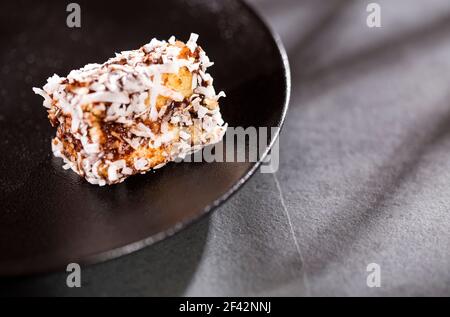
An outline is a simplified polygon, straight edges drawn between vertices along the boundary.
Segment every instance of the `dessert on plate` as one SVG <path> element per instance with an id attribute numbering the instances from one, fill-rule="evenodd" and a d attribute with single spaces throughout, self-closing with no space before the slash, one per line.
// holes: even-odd
<path id="1" fill-rule="evenodd" d="M 34 92 L 44 98 L 43 104 L 47 108 L 49 121 L 57 130 L 55 138 L 51 142 L 53 154 L 65 160 L 64 168 L 71 169 L 92 184 L 103 186 L 123 182 L 128 176 L 162 167 L 168 162 L 176 160 L 221 140 L 227 127 L 220 113 L 219 98 L 225 96 L 224 92 L 216 93 L 213 84 L 213 79 L 206 71 L 213 64 L 201 47 L 197 45 L 198 34 L 191 34 L 190 38 L 185 44 L 172 37 L 167 41 L 152 40 L 138 50 L 124 51 L 102 64 L 89 64 L 80 69 L 71 71 L 66 77 L 60 77 L 56 74 L 49 78 L 43 89 L 33 88 Z"/>

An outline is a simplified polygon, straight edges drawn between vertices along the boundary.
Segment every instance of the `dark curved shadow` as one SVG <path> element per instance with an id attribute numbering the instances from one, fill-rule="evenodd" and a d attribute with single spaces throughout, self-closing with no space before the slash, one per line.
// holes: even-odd
<path id="1" fill-rule="evenodd" d="M 370 176 L 351 197 L 341 210 L 353 210 L 345 217 L 333 217 L 323 224 L 314 235 L 320 238 L 308 240 L 307 250 L 319 250 L 331 246 L 324 252 L 309 252 L 305 261 L 308 265 L 308 270 L 314 275 L 326 270 L 329 264 L 346 258 L 353 251 L 357 240 L 381 224 L 382 218 L 390 216 L 386 206 L 393 195 L 402 188 L 403 184 L 415 177 L 425 155 L 443 141 L 448 141 L 450 137 L 450 110 L 449 95 L 442 99 L 439 113 L 433 114 L 431 109 L 415 128 L 416 131 L 428 131 L 426 135 L 411 132 L 387 159 L 380 164 L 373 173 L 373 178 L 382 181 L 375 183 Z M 327 38 L 338 34 L 338 23 L 346 9 L 356 2 L 343 0 L 336 3 L 335 7 L 321 13 L 313 26 L 288 49 L 292 69 L 294 101 L 290 104 L 292 108 L 301 107 L 307 104 L 314 106 L 318 104 L 310 101 L 316 96 L 322 94 L 328 89 L 338 87 L 342 84 L 358 80 L 358 76 L 374 71 L 386 62 L 392 65 L 401 60 L 405 53 L 436 44 L 448 38 L 450 30 L 450 14 L 429 21 L 424 25 L 413 27 L 407 31 L 386 38 L 376 43 L 325 64 L 317 63 L 318 57 L 327 47 Z M 361 197 L 368 197 L 368 188 L 375 191 L 370 196 L 369 202 L 360 205 Z M 427 51 L 418 51 L 423 55 Z M 302 21 L 298 21 L 299 29 Z M 269 1 L 264 2 L 270 7 Z"/>
<path id="2" fill-rule="evenodd" d="M 67 274 L 63 272 L 27 277 L 0 279 L 0 296 L 182 296 L 196 271 L 199 262 L 200 262 L 207 239 L 210 220 L 206 217 L 172 237 L 124 257 L 84 268 L 81 276 L 82 288 L 67 288 L 66 283 Z"/>
<path id="3" fill-rule="evenodd" d="M 443 37 L 447 37 L 450 30 L 450 15 L 447 15 L 426 25 L 404 33 L 393 38 L 382 42 L 381 44 L 368 47 L 365 49 L 345 57 L 329 65 L 325 65 L 317 68 L 306 71 L 301 74 L 301 81 L 310 84 L 327 78 L 327 76 L 335 74 L 347 74 L 351 73 L 356 74 L 363 73 L 369 70 L 371 66 L 375 68 L 380 65 L 380 61 L 393 56 L 401 56 L 401 52 L 408 49 L 414 49 L 414 45 L 418 43 L 422 43 L 426 41 L 436 41 Z"/>
<path id="4" fill-rule="evenodd" d="M 389 211 L 385 207 L 390 199 L 401 187 L 404 183 L 416 177 L 416 172 L 424 156 L 433 148 L 445 140 L 450 138 L 450 95 L 446 95 L 442 102 L 448 106 L 446 110 L 431 114 L 427 119 L 423 120 L 421 124 L 434 127 L 429 133 L 419 137 L 414 133 L 410 133 L 408 138 L 379 166 L 373 174 L 378 179 L 383 179 L 383 183 L 377 183 L 377 187 L 382 189 L 372 194 L 370 203 L 362 210 L 352 213 L 352 217 L 335 217 L 326 225 L 317 232 L 317 236 L 321 237 L 320 241 L 315 241 L 308 247 L 312 249 L 320 248 L 324 245 L 333 245 L 335 249 L 331 252 L 321 253 L 319 259 L 311 258 L 307 260 L 316 264 L 313 269 L 316 274 L 326 269 L 328 263 L 333 263 L 336 259 L 346 258 L 354 247 L 354 241 L 358 241 L 360 237 L 368 234 L 374 227 L 379 226 L 382 218 L 386 216 Z M 349 201 L 348 205 L 341 208 L 343 210 L 348 210 L 355 207 L 355 202 L 359 201 L 361 197 L 367 197 L 367 188 L 373 188 L 371 177 L 362 186 L 363 190 L 357 191 Z M 418 132 L 426 128 L 417 126 Z"/>
<path id="5" fill-rule="evenodd" d="M 321 39 L 325 33 L 329 32 L 338 21 L 341 16 L 349 6 L 353 4 L 355 0 L 335 0 L 324 12 L 319 15 L 316 23 L 312 26 L 310 28 L 305 35 L 296 42 L 288 52 L 289 56 L 292 56 L 291 62 L 295 64 L 301 63 L 303 66 L 307 66 L 312 63 L 317 56 L 317 52 L 310 49 L 313 45 Z"/>
<path id="6" fill-rule="evenodd" d="M 376 44 L 372 45 L 327 64 L 320 65 L 315 61 L 322 51 L 327 49 L 327 37 L 336 30 L 334 27 L 348 7 L 355 3 L 354 0 L 338 0 L 331 8 L 320 15 L 315 25 L 289 49 L 288 53 L 292 67 L 293 88 L 303 96 L 306 90 L 309 99 L 317 94 L 321 94 L 328 87 L 335 87 L 350 80 L 354 80 L 354 77 L 374 70 L 387 61 L 394 63 L 401 57 L 403 52 L 415 49 L 417 44 L 426 42 L 435 43 L 448 36 L 450 29 L 450 15 L 446 15 L 431 22 L 426 25 L 412 29 Z M 320 89 L 310 89 L 320 84 Z"/>
<path id="7" fill-rule="evenodd" d="M 321 94 L 326 87 L 335 86 L 352 79 L 359 74 L 371 71 L 387 60 L 395 61 L 402 56 L 402 52 L 415 49 L 415 44 L 427 41 L 435 42 L 447 36 L 450 29 L 450 16 L 446 15 L 427 24 L 410 30 L 381 42 L 372 45 L 327 64 L 321 65 L 317 63 L 317 56 L 321 56 L 321 51 L 328 49 L 327 38 L 337 32 L 336 27 L 351 5 L 355 4 L 356 0 L 335 0 L 322 7 L 318 6 L 315 22 L 297 39 L 292 44 L 287 46 L 291 67 L 294 99 L 296 94 L 300 94 L 304 97 L 304 92 L 307 91 L 307 98 L 314 97 L 316 93 Z M 257 4 L 265 12 L 288 10 L 292 8 L 292 0 L 277 2 L 261 0 Z M 299 30 L 305 26 L 300 20 L 298 24 Z M 293 107 L 306 103 L 290 103 Z M 320 82 L 320 89 L 312 89 Z"/>
<path id="8" fill-rule="evenodd" d="M 314 67 L 316 64 L 316 59 L 320 52 L 320 43 L 327 34 L 335 30 L 334 26 L 339 22 L 339 20 L 346 11 L 348 7 L 355 3 L 355 0 L 336 0 L 318 3 L 319 2 L 300 0 L 289 0 L 275 1 L 262 0 L 258 1 L 253 1 L 261 11 L 267 14 L 275 12 L 279 14 L 284 14 L 292 10 L 294 6 L 302 6 L 300 5 L 314 6 L 314 23 L 306 27 L 306 31 L 302 31 L 298 37 L 292 44 L 287 46 L 287 52 L 291 66 L 292 80 L 293 90 L 292 88 L 293 97 L 303 89 L 303 81 L 307 80 L 310 73 L 314 71 Z M 298 27 L 299 31 L 305 28 L 304 21 L 298 20 Z M 292 107 L 299 103 L 291 103 Z"/>

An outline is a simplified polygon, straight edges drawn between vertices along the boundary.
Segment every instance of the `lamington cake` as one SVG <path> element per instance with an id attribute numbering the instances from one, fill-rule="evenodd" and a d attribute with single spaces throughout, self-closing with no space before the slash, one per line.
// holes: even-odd
<path id="1" fill-rule="evenodd" d="M 176 160 L 221 140 L 227 127 L 221 115 L 218 100 L 226 95 L 223 91 L 216 93 L 213 84 L 213 79 L 207 72 L 207 68 L 213 65 L 201 47 L 197 45 L 198 34 L 191 34 L 186 44 L 172 37 L 167 41 L 152 40 L 138 50 L 124 51 L 102 64 L 89 64 L 80 69 L 71 71 L 66 77 L 60 77 L 56 74 L 49 78 L 43 89 L 33 88 L 34 92 L 44 98 L 43 106 L 47 108 L 49 121 L 57 129 L 56 136 L 51 142 L 53 154 L 64 160 L 63 168 L 72 170 L 84 178 L 90 183 L 102 186 L 120 183 L 133 174 L 142 173 L 162 167 L 168 162 Z"/>

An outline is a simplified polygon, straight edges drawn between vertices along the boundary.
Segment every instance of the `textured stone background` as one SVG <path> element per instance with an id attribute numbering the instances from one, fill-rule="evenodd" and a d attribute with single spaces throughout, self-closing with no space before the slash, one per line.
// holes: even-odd
<path id="1" fill-rule="evenodd" d="M 68 289 L 65 285 L 65 274 L 54 274 L 3 284 L 9 294 L 22 293 L 45 295 L 278 295 L 298 296 L 319 295 L 359 295 L 368 296 L 391 295 L 450 295 L 450 2 L 446 0 L 378 0 L 382 7 L 382 29 L 370 29 L 365 25 L 367 1 L 251 0 L 253 4 L 281 36 L 289 54 L 293 76 L 293 87 L 291 105 L 281 139 L 281 166 L 277 174 L 258 174 L 236 195 L 209 218 L 198 223 L 170 239 L 131 255 L 84 269 L 82 289 Z M 374 289 L 366 286 L 366 266 L 372 261 L 381 265 L 382 287 Z"/>

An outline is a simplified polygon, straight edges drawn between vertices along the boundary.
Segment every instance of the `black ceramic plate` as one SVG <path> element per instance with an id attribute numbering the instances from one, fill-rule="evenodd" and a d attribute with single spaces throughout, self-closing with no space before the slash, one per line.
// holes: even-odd
<path id="1" fill-rule="evenodd" d="M 47 77 L 55 73 L 63 75 L 90 62 L 103 62 L 117 51 L 138 48 L 153 37 L 167 39 L 172 35 L 186 41 L 192 31 L 200 35 L 199 43 L 216 64 L 210 69 L 217 89 L 226 91 L 228 97 L 222 100 L 221 106 L 224 118 L 232 126 L 278 127 L 282 125 L 286 110 L 289 91 L 289 72 L 286 58 L 279 42 L 249 7 L 241 1 L 228 0 L 142 1 L 128 0 L 119 4 L 113 1 L 77 1 L 81 6 L 81 28 L 67 28 L 66 23 L 66 1 L 2 1 L 0 5 L 0 129 L 1 133 L 0 186 L 0 275 L 19 275 L 59 269 L 74 261 L 83 264 L 93 263 L 129 253 L 169 236 L 213 209 L 235 192 L 256 170 L 259 162 L 229 163 L 189 163 L 171 164 L 153 173 L 131 177 L 122 184 L 108 187 L 99 187 L 88 184 L 71 171 L 61 169 L 62 161 L 51 156 L 50 141 L 55 132 L 48 122 L 41 98 L 33 94 L 31 88 L 43 85 Z"/>

